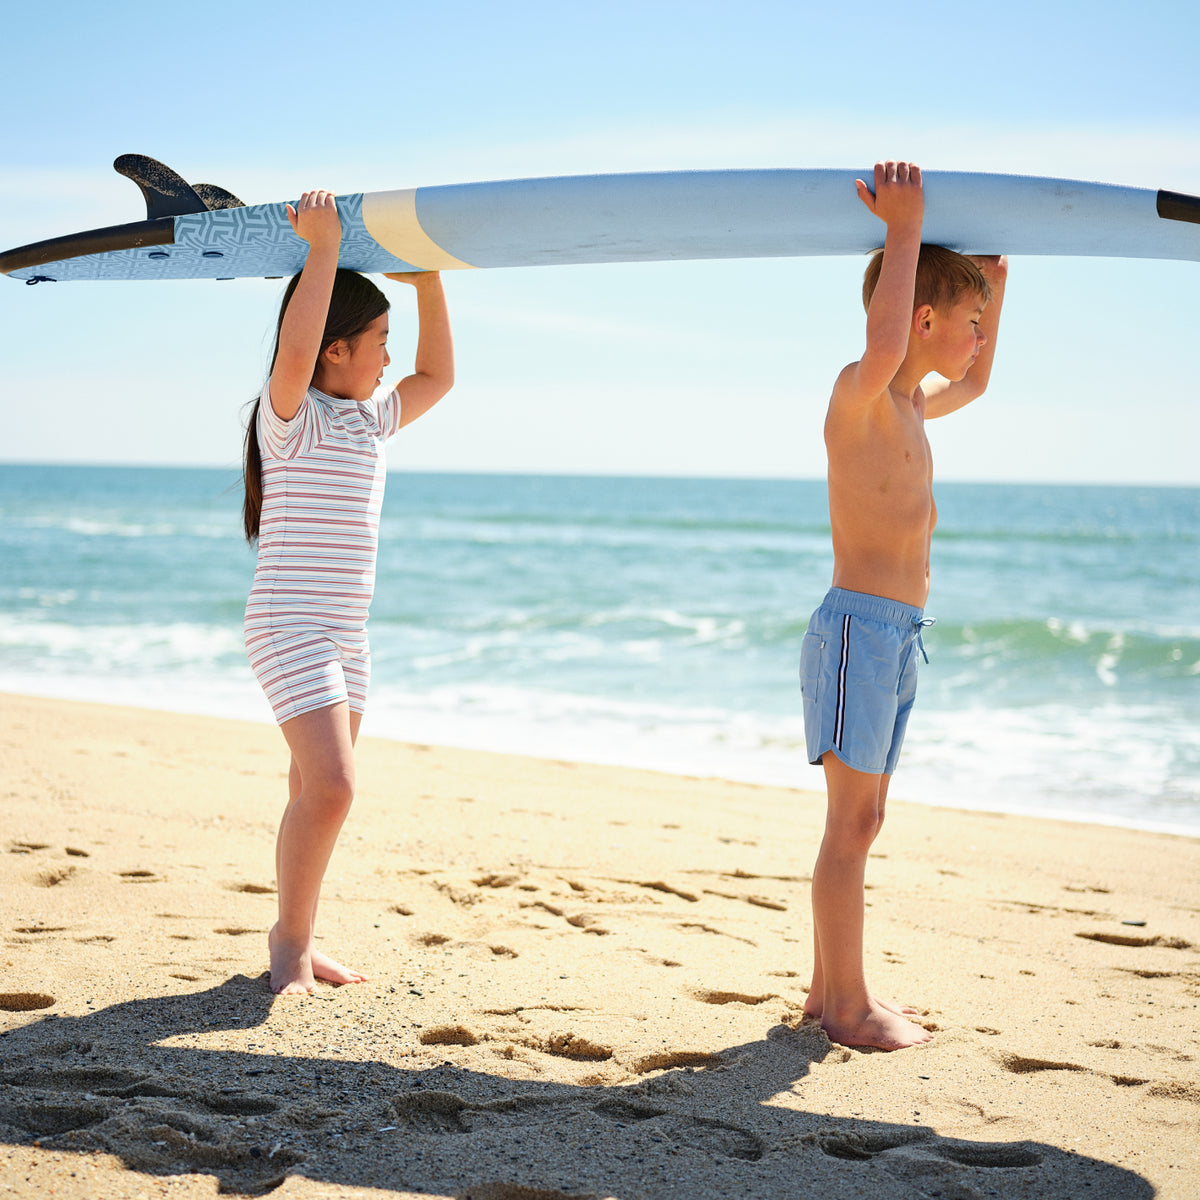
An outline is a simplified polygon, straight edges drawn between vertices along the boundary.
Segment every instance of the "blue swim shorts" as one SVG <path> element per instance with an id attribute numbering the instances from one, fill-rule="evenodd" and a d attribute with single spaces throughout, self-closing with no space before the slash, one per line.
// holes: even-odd
<path id="1" fill-rule="evenodd" d="M 850 767 L 866 774 L 894 774 L 917 686 L 917 655 L 924 652 L 920 630 L 933 621 L 925 618 L 922 609 L 868 594 L 832 588 L 813 615 L 802 643 L 800 672 L 808 757 L 815 766 L 829 750 Z"/>

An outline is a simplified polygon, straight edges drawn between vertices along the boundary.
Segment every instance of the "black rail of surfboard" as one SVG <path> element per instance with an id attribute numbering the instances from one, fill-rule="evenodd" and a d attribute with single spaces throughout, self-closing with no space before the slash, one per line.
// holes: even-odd
<path id="1" fill-rule="evenodd" d="M 1160 218 L 1200 224 L 1200 197 L 1160 189 L 1157 194 L 1156 209 Z"/>
<path id="2" fill-rule="evenodd" d="M 155 219 L 96 229 L 45 240 L 0 253 L 0 273 L 9 274 L 13 271 L 82 256 L 159 245 L 174 245 L 174 217 L 160 217 Z"/>

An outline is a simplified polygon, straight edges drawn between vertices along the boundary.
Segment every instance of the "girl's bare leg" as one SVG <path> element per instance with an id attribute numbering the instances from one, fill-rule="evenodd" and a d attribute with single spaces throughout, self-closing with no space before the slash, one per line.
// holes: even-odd
<path id="1" fill-rule="evenodd" d="M 289 802 L 281 823 L 276 847 L 279 917 L 269 936 L 272 990 L 280 994 L 301 994 L 313 991 L 316 978 L 333 978 L 333 982 L 351 982 L 363 978 L 314 949 L 313 929 L 321 883 L 340 830 L 354 796 L 353 749 L 361 717 L 344 702 L 293 718 L 280 726 L 293 755 L 289 778 Z"/>

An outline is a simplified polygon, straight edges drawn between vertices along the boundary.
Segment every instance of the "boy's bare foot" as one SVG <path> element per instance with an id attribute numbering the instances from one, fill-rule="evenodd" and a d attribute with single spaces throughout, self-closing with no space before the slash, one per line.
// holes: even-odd
<path id="1" fill-rule="evenodd" d="M 309 954 L 313 976 L 317 978 L 338 985 L 363 982 L 370 978 L 362 973 L 344 966 L 335 960 L 312 947 Z"/>
<path id="2" fill-rule="evenodd" d="M 843 1018 L 822 1017 L 821 1024 L 830 1041 L 846 1046 L 862 1046 L 888 1050 L 894 1050 L 927 1043 L 933 1038 L 930 1032 L 871 1000 L 866 1011 L 848 1014 Z"/>
<path id="3" fill-rule="evenodd" d="M 277 926 L 273 926 L 268 936 L 270 960 L 270 983 L 273 992 L 279 995 L 302 995 L 312 993 L 316 987 L 312 964 L 307 943 L 300 946 L 282 939 L 277 933 Z"/>

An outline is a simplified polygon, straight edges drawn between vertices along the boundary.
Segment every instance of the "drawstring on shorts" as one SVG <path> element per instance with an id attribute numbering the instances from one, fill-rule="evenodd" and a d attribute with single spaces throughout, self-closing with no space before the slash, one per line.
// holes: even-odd
<path id="1" fill-rule="evenodd" d="M 923 642 L 922 633 L 923 628 L 932 626 L 936 624 L 936 618 L 914 618 L 913 622 L 916 632 L 916 638 L 918 647 L 926 664 L 929 664 L 930 661 Z"/>

